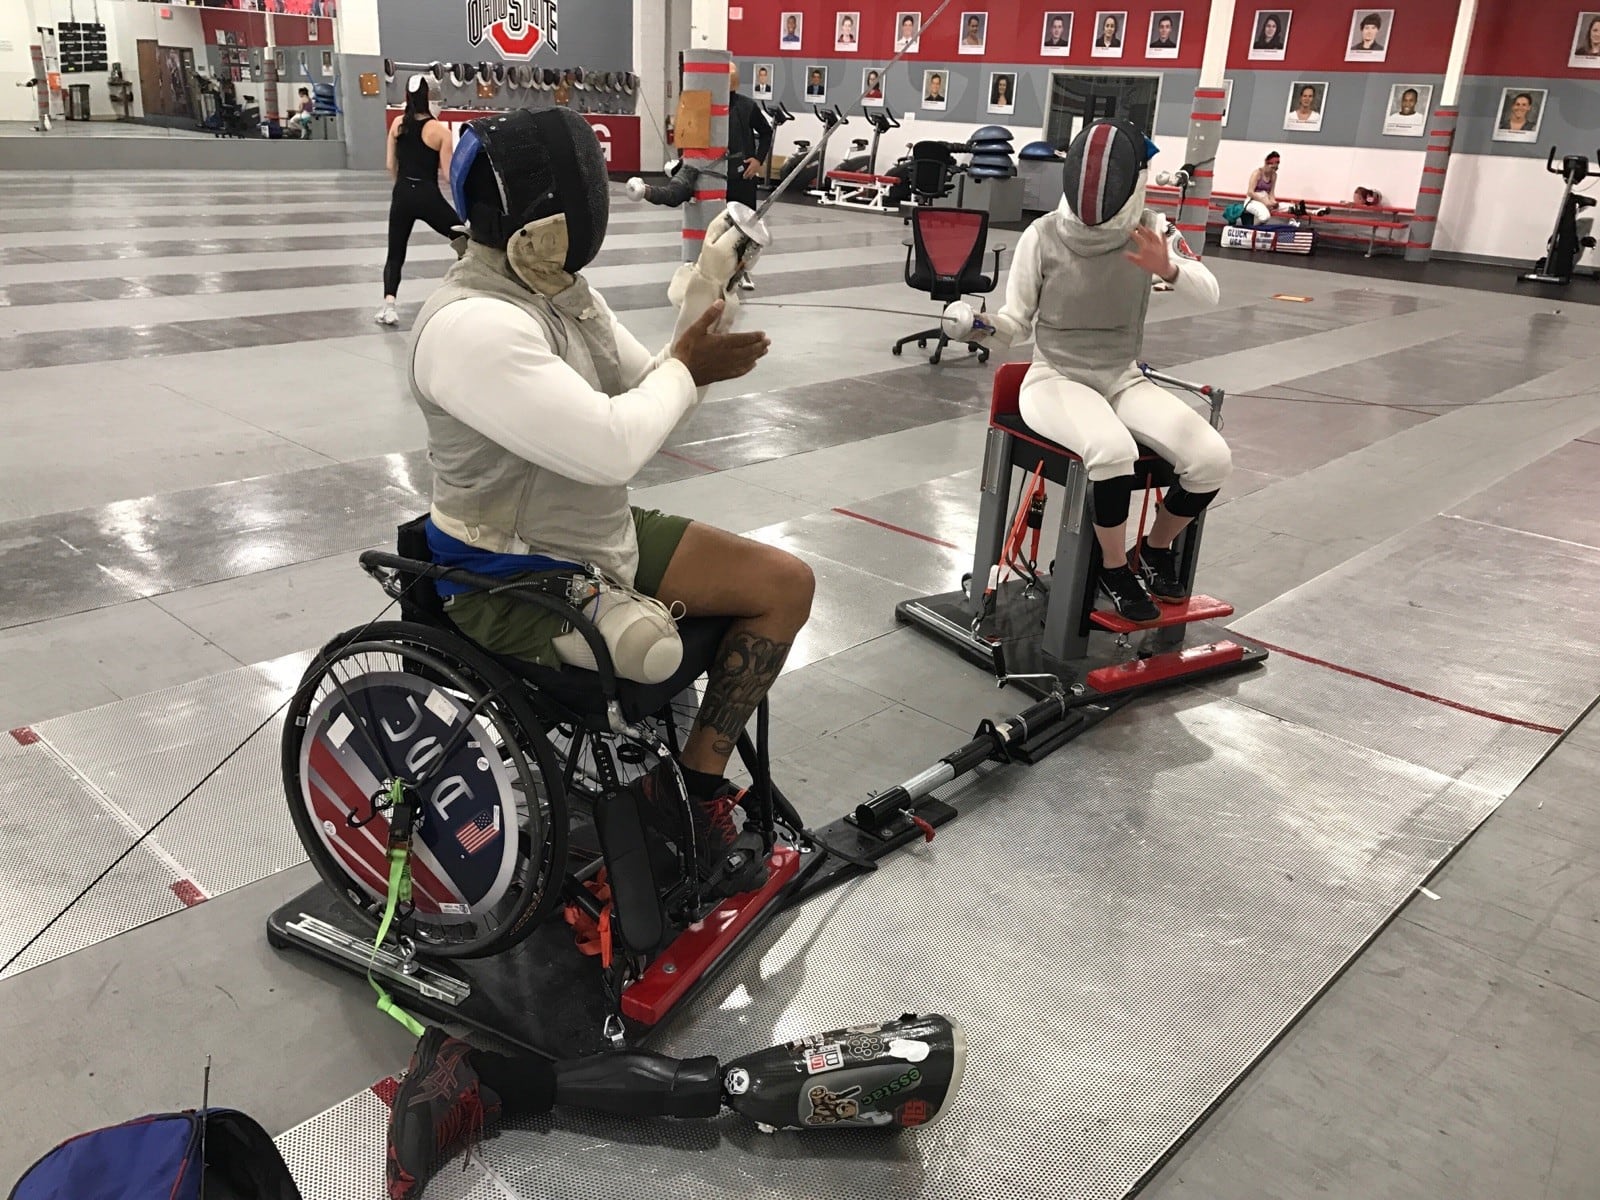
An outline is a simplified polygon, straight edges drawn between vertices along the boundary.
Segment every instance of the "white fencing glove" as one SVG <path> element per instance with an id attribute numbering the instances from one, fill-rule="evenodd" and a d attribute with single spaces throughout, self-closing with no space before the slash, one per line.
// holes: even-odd
<path id="1" fill-rule="evenodd" d="M 741 256 L 741 245 L 748 240 L 724 211 L 711 221 L 696 262 L 679 266 L 669 285 L 669 300 L 680 309 L 672 340 L 672 345 L 716 300 L 726 301 L 724 315 L 716 327 L 717 333 L 732 330 L 738 312 L 739 300 L 734 287 L 735 280 L 748 264 L 750 258 Z"/>
<path id="2" fill-rule="evenodd" d="M 948 304 L 943 313 L 941 324 L 947 336 L 956 341 L 975 341 L 987 339 L 995 332 L 995 326 L 988 321 L 985 314 L 978 313 L 967 301 L 958 300 Z"/>
<path id="3" fill-rule="evenodd" d="M 636 176 L 630 178 L 626 181 L 625 188 L 626 193 L 631 200 L 638 201 L 645 199 L 647 186 L 642 178 Z"/>

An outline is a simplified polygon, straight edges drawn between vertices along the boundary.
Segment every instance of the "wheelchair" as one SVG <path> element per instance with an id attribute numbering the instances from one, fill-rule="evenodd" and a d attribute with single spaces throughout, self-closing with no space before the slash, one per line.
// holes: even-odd
<path id="1" fill-rule="evenodd" d="M 769 861 L 769 880 L 762 890 L 713 902 L 698 883 L 687 796 L 674 763 L 699 703 L 695 685 L 712 663 L 732 619 L 688 618 L 679 623 L 683 662 L 672 678 L 653 686 L 619 679 L 600 633 L 559 588 L 494 579 L 433 564 L 420 516 L 400 527 L 396 554 L 366 551 L 359 562 L 399 607 L 401 620 L 372 622 L 334 637 L 310 662 L 287 711 L 280 753 L 287 801 L 300 841 L 325 884 L 374 936 L 391 904 L 394 848 L 407 846 L 411 867 L 409 893 L 396 898 L 391 936 L 407 959 L 472 959 L 504 954 L 560 912 L 599 959 L 612 1009 L 648 1023 L 660 1012 L 629 1013 L 622 998 L 683 931 L 701 929 L 712 913 L 764 908 L 798 880 L 800 851 L 812 843 L 794 807 L 771 782 L 766 741 L 768 710 L 764 700 L 736 749 L 752 781 L 742 799 L 747 831 L 758 835 Z M 469 640 L 450 620 L 433 582 L 443 578 L 502 593 L 561 616 L 594 653 L 595 669 L 549 668 L 494 654 Z M 670 784 L 657 789 L 651 828 L 642 824 L 634 783 L 647 773 Z"/>

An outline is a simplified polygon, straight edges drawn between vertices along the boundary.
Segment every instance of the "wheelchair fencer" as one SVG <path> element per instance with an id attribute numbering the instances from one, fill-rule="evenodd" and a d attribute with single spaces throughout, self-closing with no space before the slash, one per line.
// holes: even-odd
<path id="1" fill-rule="evenodd" d="M 1063 159 L 1063 201 L 1029 227 L 1016 249 L 1003 307 L 993 314 L 976 312 L 963 300 L 947 305 L 943 324 L 948 337 L 1007 347 L 1032 339 L 1032 362 L 1005 364 L 994 380 L 973 567 L 958 591 L 901 602 L 896 615 L 940 636 L 1005 678 L 1066 681 L 1092 701 L 1260 662 L 1265 652 L 1205 625 L 1232 613 L 1231 605 L 1192 593 L 1204 515 L 1231 470 L 1231 456 L 1219 433 L 1223 392 L 1163 375 L 1140 362 L 1153 275 L 1196 304 L 1216 304 L 1218 285 L 1166 218 L 1145 208 L 1144 189 L 1155 145 L 1130 123 L 1105 119 L 1080 131 Z M 1054 562 L 1042 569 L 1040 551 L 1050 482 L 1062 489 Z M 1142 511 L 1132 547 L 1127 544 L 1132 498 L 1141 487 L 1157 508 L 1148 533 Z M 1012 516 L 1007 508 L 1012 474 L 1028 473 Z M 1209 411 L 1197 414 L 1178 392 L 1201 397 Z"/>
<path id="2" fill-rule="evenodd" d="M 678 933 L 713 916 L 719 925 L 747 921 L 795 881 L 810 839 L 796 810 L 771 781 L 767 760 L 765 701 L 736 749 L 752 780 L 741 801 L 749 825 L 760 837 L 770 873 L 759 891 L 721 901 L 704 894 L 695 867 L 694 826 L 680 778 L 676 795 L 646 804 L 633 784 L 661 764 L 674 764 L 658 778 L 676 779 L 675 759 L 696 706 L 693 685 L 709 668 L 731 619 L 686 618 L 677 625 L 683 653 L 676 669 L 656 684 L 620 678 L 613 643 L 575 600 L 586 581 L 565 576 L 515 585 L 431 562 L 421 517 L 400 529 L 399 554 L 365 552 L 360 563 L 399 604 L 401 619 L 351 630 L 331 640 L 309 665 L 286 718 L 282 764 L 289 806 L 300 838 L 324 882 L 370 927 L 377 930 L 389 908 L 394 860 L 402 849 L 410 864 L 409 886 L 391 917 L 403 975 L 420 960 L 481 958 L 509 951 L 560 910 L 598 961 L 608 1003 L 606 1026 L 614 1041 L 624 1019 L 652 1026 L 696 979 L 695 964 L 685 962 L 643 987 L 651 963 Z M 585 646 L 593 666 L 553 668 L 487 652 L 454 627 L 433 585 L 443 579 L 499 592 L 560 616 Z"/>

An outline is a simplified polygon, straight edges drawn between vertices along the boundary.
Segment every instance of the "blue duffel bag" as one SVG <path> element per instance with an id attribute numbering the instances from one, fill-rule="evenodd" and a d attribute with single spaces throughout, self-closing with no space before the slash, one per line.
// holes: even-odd
<path id="1" fill-rule="evenodd" d="M 234 1110 L 214 1108 L 206 1110 L 152 1115 L 73 1137 L 52 1150 L 25 1172 L 10 1194 L 10 1200 L 200 1200 L 202 1165 L 205 1170 L 204 1200 L 303 1200 L 271 1137 L 254 1119 Z"/>

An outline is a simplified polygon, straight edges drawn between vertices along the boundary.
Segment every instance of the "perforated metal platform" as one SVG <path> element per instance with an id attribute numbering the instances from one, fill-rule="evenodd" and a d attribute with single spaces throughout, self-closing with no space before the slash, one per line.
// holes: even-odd
<path id="1" fill-rule="evenodd" d="M 567 1113 L 484 1144 L 482 1159 L 522 1197 L 607 1197 L 623 1200 L 708 1196 L 883 1200 L 898 1197 L 1123 1197 L 1411 892 L 1434 863 L 1491 811 L 1499 796 L 1420 766 L 1191 690 L 1133 707 L 1030 770 L 995 772 L 959 793 L 966 816 L 920 853 L 887 860 L 874 875 L 783 920 L 668 1027 L 657 1046 L 670 1053 L 736 1055 L 795 1035 L 911 1010 L 945 1011 L 966 1022 L 974 1052 L 956 1109 L 933 1129 L 892 1138 L 763 1136 L 737 1120 L 700 1125 L 621 1121 Z M 477 1168 L 441 1177 L 429 1194 L 459 1198 L 483 1177 Z"/>

